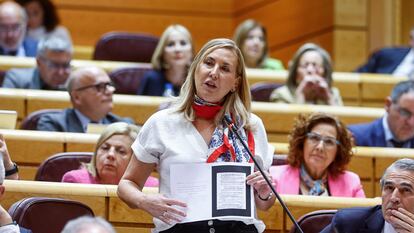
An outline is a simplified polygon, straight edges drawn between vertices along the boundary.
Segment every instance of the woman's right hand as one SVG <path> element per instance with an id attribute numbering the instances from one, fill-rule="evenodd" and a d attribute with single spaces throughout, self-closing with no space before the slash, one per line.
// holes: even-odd
<path id="1" fill-rule="evenodd" d="M 147 194 L 145 200 L 142 204 L 142 208 L 153 216 L 168 224 L 172 224 L 175 222 L 180 222 L 186 217 L 186 213 L 185 208 L 187 207 L 186 203 L 176 199 L 167 198 L 161 194 Z"/>

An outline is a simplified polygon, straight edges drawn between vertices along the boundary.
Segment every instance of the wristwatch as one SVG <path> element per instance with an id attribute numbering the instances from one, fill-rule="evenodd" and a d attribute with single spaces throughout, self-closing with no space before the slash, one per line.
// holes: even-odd
<path id="1" fill-rule="evenodd" d="M 14 174 L 18 172 L 18 167 L 16 163 L 14 161 L 13 164 L 13 168 L 9 170 L 5 171 L 5 175 L 6 177 Z"/>

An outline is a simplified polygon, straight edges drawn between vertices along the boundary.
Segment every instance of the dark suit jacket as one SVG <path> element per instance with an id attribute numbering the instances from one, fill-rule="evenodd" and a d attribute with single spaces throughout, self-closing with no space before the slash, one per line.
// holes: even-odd
<path id="1" fill-rule="evenodd" d="M 5 79 L 4 79 L 2 87 L 9 88 L 27 89 L 50 90 L 51 88 L 46 85 L 42 80 L 40 76 L 39 70 L 36 68 L 22 68 L 18 69 L 10 69 L 10 70 L 6 72 Z"/>
<path id="2" fill-rule="evenodd" d="M 22 44 L 23 47 L 25 51 L 26 57 L 36 57 L 37 51 L 37 46 L 38 42 L 34 40 L 29 38 L 25 38 Z M 5 55 L 4 49 L 0 47 L 0 55 Z"/>
<path id="3" fill-rule="evenodd" d="M 352 133 L 355 141 L 356 146 L 380 147 L 387 147 L 387 142 L 386 142 L 384 129 L 382 125 L 382 122 L 383 118 L 381 118 L 369 123 L 357 124 L 353 125 L 349 125 L 348 128 Z M 411 147 L 414 148 L 414 138 L 412 139 L 411 140 Z"/>
<path id="4" fill-rule="evenodd" d="M 50 113 L 42 115 L 39 120 L 37 126 L 37 130 L 46 131 L 69 132 L 76 132 L 81 133 L 85 132 L 73 108 L 68 108 L 56 113 Z M 103 119 L 104 124 L 110 124 L 116 122 L 124 122 L 132 124 L 134 123 L 132 119 L 128 118 L 122 118 L 114 114 L 110 113 Z"/>
<path id="5" fill-rule="evenodd" d="M 334 216 L 331 223 L 325 229 L 320 232 L 323 233 L 381 233 L 385 221 L 382 215 L 381 206 L 379 205 L 372 207 L 366 207 L 350 208 L 339 210 Z"/>
<path id="6" fill-rule="evenodd" d="M 140 83 L 139 87 L 137 91 L 137 95 L 158 96 L 163 96 L 165 89 L 165 84 L 168 83 L 164 75 L 164 72 L 160 70 L 152 70 L 145 73 L 143 78 Z M 173 86 L 174 90 L 175 96 L 178 96 L 181 87 L 177 87 Z"/>
<path id="7" fill-rule="evenodd" d="M 411 49 L 407 47 L 403 47 L 401 48 L 385 48 L 378 51 L 372 54 L 367 63 L 357 69 L 356 72 L 365 73 L 379 73 L 390 74 L 394 72 L 394 71 L 403 60 L 404 58 Z"/>

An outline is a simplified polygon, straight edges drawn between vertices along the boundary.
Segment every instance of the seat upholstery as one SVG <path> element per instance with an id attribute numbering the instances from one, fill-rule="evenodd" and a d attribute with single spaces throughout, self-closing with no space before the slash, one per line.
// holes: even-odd
<path id="1" fill-rule="evenodd" d="M 298 221 L 298 223 L 302 230 L 306 233 L 318 233 L 323 230 L 326 226 L 330 224 L 333 217 L 337 211 L 338 210 L 318 210 L 306 214 L 301 217 Z M 297 228 L 293 225 L 290 231 L 290 233 L 295 233 L 300 231 L 296 231 Z"/>
<path id="2" fill-rule="evenodd" d="M 250 89 L 253 102 L 254 101 L 258 101 L 269 102 L 270 100 L 270 96 L 273 91 L 274 90 L 279 87 L 283 85 L 282 84 L 267 82 L 259 82 L 251 85 Z"/>
<path id="3" fill-rule="evenodd" d="M 59 233 L 68 221 L 84 215 L 94 216 L 92 209 L 83 203 L 76 201 L 57 198 L 35 197 L 28 197 L 30 198 L 25 198 L 13 204 L 8 211 L 14 221 L 15 221 L 22 227 L 29 229 L 34 233 Z"/>
<path id="4" fill-rule="evenodd" d="M 95 47 L 93 58 L 95 60 L 104 60 L 119 61 L 138 62 L 148 63 L 151 61 L 152 55 L 158 43 L 158 37 L 152 35 L 139 33 L 117 32 L 111 32 L 105 34 L 100 38 Z"/>
<path id="5" fill-rule="evenodd" d="M 64 153 L 59 153 L 52 156 L 46 159 L 39 167 L 36 173 L 35 178 L 36 181 L 42 181 L 61 182 L 63 176 L 66 172 L 80 168 L 81 164 L 90 162 L 93 154 L 92 152 L 62 152 Z"/>
<path id="6" fill-rule="evenodd" d="M 150 65 L 147 67 L 123 68 L 117 69 L 113 71 L 109 74 L 109 76 L 114 84 L 116 89 L 115 92 L 117 94 L 136 94 L 141 81 L 144 76 L 144 74 L 148 71 L 152 69 Z"/>
<path id="7" fill-rule="evenodd" d="M 273 157 L 272 166 L 285 165 L 289 164 L 288 163 L 287 160 L 287 155 L 283 154 L 274 154 Z"/>
<path id="8" fill-rule="evenodd" d="M 20 126 L 20 129 L 27 130 L 36 130 L 38 121 L 42 115 L 48 113 L 53 113 L 60 112 L 63 110 L 59 109 L 43 109 L 31 113 L 25 118 L 23 120 Z"/>

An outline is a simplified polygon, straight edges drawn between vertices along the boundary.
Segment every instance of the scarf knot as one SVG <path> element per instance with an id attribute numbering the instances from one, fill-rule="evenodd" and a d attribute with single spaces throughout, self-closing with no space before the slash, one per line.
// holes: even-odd
<path id="1" fill-rule="evenodd" d="M 193 110 L 195 111 L 195 115 L 200 118 L 208 119 L 213 119 L 222 108 L 222 106 L 218 103 L 211 103 L 206 101 L 195 95 L 195 97 L 194 101 L 192 105 Z"/>
<path id="2" fill-rule="evenodd" d="M 302 180 L 308 188 L 309 190 L 309 195 L 318 196 L 324 193 L 326 189 L 325 185 L 327 180 L 326 177 L 321 179 L 315 180 L 310 176 L 306 170 L 305 166 L 302 163 L 300 170 L 300 175 Z"/>

